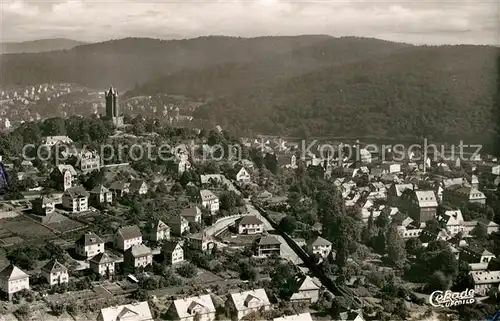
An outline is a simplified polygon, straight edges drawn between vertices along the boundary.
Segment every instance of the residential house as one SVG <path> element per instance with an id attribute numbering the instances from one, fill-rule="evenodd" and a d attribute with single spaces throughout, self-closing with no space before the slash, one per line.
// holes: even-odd
<path id="1" fill-rule="evenodd" d="M 154 321 L 149 305 L 147 301 L 144 301 L 125 305 L 114 306 L 102 309 L 101 310 L 97 318 L 97 321 Z"/>
<path id="2" fill-rule="evenodd" d="M 146 194 L 148 191 L 148 187 L 146 183 L 142 180 L 138 179 L 135 179 L 131 181 L 129 188 L 129 192 L 133 194 L 137 194 L 142 195 Z"/>
<path id="3" fill-rule="evenodd" d="M 57 165 L 57 167 L 51 172 L 50 177 L 55 184 L 57 189 L 64 191 L 73 187 L 73 183 L 77 176 L 75 169 L 70 165 L 66 165 L 60 164 L 62 165 Z"/>
<path id="4" fill-rule="evenodd" d="M 219 198 L 213 193 L 209 190 L 200 190 L 200 196 L 202 204 L 203 207 L 209 210 L 211 214 L 214 214 L 219 211 Z"/>
<path id="5" fill-rule="evenodd" d="M 303 313 L 299 314 L 280 317 L 278 318 L 274 318 L 273 321 L 313 321 L 312 317 L 311 317 L 310 313 Z"/>
<path id="6" fill-rule="evenodd" d="M 76 165 L 80 164 L 79 165 L 80 169 L 83 173 L 87 173 L 91 172 L 95 170 L 99 170 L 101 166 L 101 159 L 99 155 L 96 151 L 87 151 L 79 153 L 78 154 L 76 158 L 77 162 Z"/>
<path id="7" fill-rule="evenodd" d="M 47 281 L 51 286 L 55 285 L 69 282 L 69 277 L 67 268 L 55 259 L 53 259 L 41 268 L 41 274 Z"/>
<path id="8" fill-rule="evenodd" d="M 391 174 L 396 173 L 400 173 L 401 171 L 401 165 L 400 163 L 392 162 L 383 162 L 381 165 L 381 166 L 387 173 Z"/>
<path id="9" fill-rule="evenodd" d="M 317 302 L 319 298 L 320 285 L 319 281 L 312 278 L 308 276 L 302 276 L 298 276 L 295 280 L 295 288 L 294 292 L 290 298 L 290 301 L 295 302 L 299 301 L 300 302 L 306 302 L 310 304 Z"/>
<path id="10" fill-rule="evenodd" d="M 99 274 L 103 276 L 108 276 L 108 277 L 114 274 L 115 270 L 115 260 L 112 258 L 106 253 L 100 253 L 89 260 L 89 265 L 91 270 L 95 272 L 97 274 Z"/>
<path id="11" fill-rule="evenodd" d="M 496 291 L 500 291 L 500 271 L 471 271 L 470 274 L 472 276 L 474 283 L 474 292 L 481 296 L 487 296 L 490 289 L 496 289 Z"/>
<path id="12" fill-rule="evenodd" d="M 153 256 L 152 252 L 150 248 L 143 244 L 137 244 L 127 249 L 124 254 L 124 261 L 125 265 L 131 267 L 136 268 L 141 267 L 145 267 L 152 264 Z"/>
<path id="13" fill-rule="evenodd" d="M 115 239 L 115 245 L 117 249 L 124 251 L 128 250 L 131 246 L 142 244 L 142 234 L 138 226 L 134 225 L 132 226 L 128 226 L 118 229 Z"/>
<path id="14" fill-rule="evenodd" d="M 76 187 L 72 187 L 64 191 L 62 198 L 62 204 L 63 208 L 71 212 L 75 213 L 84 212 L 88 210 L 88 204 L 89 194 L 81 185 Z"/>
<path id="15" fill-rule="evenodd" d="M 479 218 L 478 220 L 477 218 L 477 223 L 478 227 L 485 229 L 488 235 L 492 234 L 492 233 L 500 231 L 499 230 L 499 224 L 496 223 L 492 221 L 488 220 L 484 218 Z"/>
<path id="16" fill-rule="evenodd" d="M 494 254 L 485 249 L 474 248 L 470 247 L 464 247 L 460 253 L 459 258 L 463 261 L 467 262 L 471 268 L 471 270 L 486 270 L 490 262 L 495 258 Z"/>
<path id="17" fill-rule="evenodd" d="M 255 234 L 262 233 L 264 230 L 264 225 L 262 221 L 255 216 L 253 215 L 246 215 L 236 221 L 236 225 L 238 232 L 238 234 Z"/>
<path id="18" fill-rule="evenodd" d="M 223 175 L 219 174 L 206 174 L 204 175 L 200 175 L 200 178 L 201 186 L 205 188 L 209 187 L 220 186 L 224 183 L 225 179 Z"/>
<path id="19" fill-rule="evenodd" d="M 241 166 L 240 167 L 236 169 L 236 171 L 235 180 L 238 182 L 242 182 L 247 183 L 251 181 L 251 177 L 248 171 L 245 167 Z"/>
<path id="20" fill-rule="evenodd" d="M 175 215 L 170 219 L 169 224 L 170 228 L 171 226 L 171 233 L 175 235 L 180 236 L 186 232 L 187 231 L 189 231 L 189 223 L 185 218 L 180 215 Z"/>
<path id="21" fill-rule="evenodd" d="M 88 232 L 83 235 L 76 241 L 76 245 L 75 252 L 79 255 L 88 258 L 90 258 L 101 253 L 104 253 L 105 249 L 104 248 L 104 241 L 100 238 L 93 232 Z"/>
<path id="22" fill-rule="evenodd" d="M 202 214 L 201 209 L 197 206 L 193 206 L 182 210 L 180 214 L 181 216 L 191 223 L 201 223 L 202 218 Z"/>
<path id="23" fill-rule="evenodd" d="M 465 228 L 463 224 L 464 220 L 460 209 L 457 209 L 453 210 L 446 210 L 444 214 L 436 219 L 444 224 L 446 229 L 452 236 L 464 231 Z"/>
<path id="24" fill-rule="evenodd" d="M 113 201 L 113 193 L 108 189 L 102 185 L 98 185 L 90 191 L 90 196 L 89 200 L 91 205 L 98 207 L 103 205 L 106 204 L 111 204 Z"/>
<path id="25" fill-rule="evenodd" d="M 404 206 L 408 212 L 411 218 L 419 222 L 426 222 L 433 219 L 436 215 L 438 205 L 435 192 L 432 190 L 423 190 L 425 191 L 417 190 L 411 190 L 407 193 L 403 194 L 404 200 Z"/>
<path id="26" fill-rule="evenodd" d="M 258 256 L 262 257 L 267 256 L 275 255 L 280 256 L 281 254 L 281 242 L 274 237 L 275 236 L 265 235 L 260 238 L 258 242 L 258 247 L 257 252 L 258 250 Z"/>
<path id="27" fill-rule="evenodd" d="M 120 197 L 124 196 L 124 195 L 129 193 L 129 190 L 130 184 L 122 181 L 116 181 L 112 183 L 109 189 L 116 194 L 115 195 L 115 196 Z"/>
<path id="28" fill-rule="evenodd" d="M 44 216 L 55 212 L 55 201 L 49 198 L 41 196 L 41 197 L 35 199 L 31 202 L 32 204 L 32 210 L 35 214 Z"/>
<path id="29" fill-rule="evenodd" d="M 161 251 L 165 260 L 167 265 L 173 265 L 184 261 L 184 254 L 183 249 L 179 242 L 173 241 L 168 241 L 164 243 Z"/>
<path id="30" fill-rule="evenodd" d="M 340 313 L 340 319 L 335 321 L 365 321 L 365 320 L 359 312 L 353 311 L 346 311 Z"/>
<path id="31" fill-rule="evenodd" d="M 393 183 L 389 189 L 388 193 L 387 198 L 388 203 L 394 205 L 398 205 L 398 204 L 403 193 L 406 189 L 413 190 L 415 185 L 411 184 L 399 184 Z"/>
<path id="32" fill-rule="evenodd" d="M 239 321 L 246 316 L 252 313 L 258 313 L 262 311 L 267 311 L 271 309 L 271 304 L 265 290 L 262 288 L 253 290 L 236 293 L 231 293 L 226 303 L 226 310 L 232 318 Z"/>
<path id="33" fill-rule="evenodd" d="M 9 300 L 11 300 L 14 293 L 18 292 L 25 289 L 30 290 L 29 279 L 29 275 L 11 263 L 10 265 L 3 269 L 0 273 L 0 290 L 7 295 Z"/>
<path id="34" fill-rule="evenodd" d="M 479 173 L 489 173 L 493 175 L 500 175 L 500 165 L 495 163 L 485 163 L 481 164 L 477 164 L 476 167 L 476 171 Z"/>
<path id="35" fill-rule="evenodd" d="M 148 240 L 152 241 L 157 242 L 170 239 L 170 227 L 160 220 L 156 220 L 156 221 L 152 223 L 151 222 L 149 226 L 146 226 L 146 236 Z"/>
<path id="36" fill-rule="evenodd" d="M 399 234 L 403 239 L 416 238 L 420 237 L 420 236 L 423 231 L 423 229 L 414 227 L 401 226 L 397 226 L 397 230 Z"/>
<path id="37" fill-rule="evenodd" d="M 315 239 L 310 241 L 307 246 L 309 253 L 313 255 L 319 255 L 324 258 L 328 257 L 328 256 L 332 251 L 332 243 L 329 241 L 319 236 Z"/>
<path id="38" fill-rule="evenodd" d="M 70 138 L 67 136 L 46 136 L 48 137 L 44 137 L 42 140 L 43 145 L 50 147 L 54 146 L 57 144 L 69 145 L 73 145 L 74 143 L 71 138 Z"/>
<path id="39" fill-rule="evenodd" d="M 459 206 L 472 203 L 477 204 L 484 206 L 486 205 L 486 197 L 483 192 L 476 189 L 471 186 L 466 186 L 454 185 L 444 189 L 443 194 L 443 201 L 456 206 Z"/>
<path id="40" fill-rule="evenodd" d="M 189 237 L 190 244 L 193 249 L 204 252 L 210 251 L 214 248 L 215 243 L 212 237 L 206 233 L 204 232 L 199 232 Z"/>
<path id="41" fill-rule="evenodd" d="M 214 321 L 216 318 L 216 310 L 214 304 L 210 295 L 206 294 L 204 295 L 174 300 L 170 306 L 167 312 L 168 318 L 169 320 L 190 321 Z"/>

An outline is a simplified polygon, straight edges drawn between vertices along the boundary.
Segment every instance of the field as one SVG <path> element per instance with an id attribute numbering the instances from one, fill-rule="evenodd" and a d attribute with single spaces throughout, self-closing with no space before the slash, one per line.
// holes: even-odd
<path id="1" fill-rule="evenodd" d="M 9 243 L 18 240 L 19 237 L 24 241 L 30 241 L 44 239 L 51 239 L 57 236 L 49 229 L 26 218 L 22 216 L 16 216 L 18 217 L 0 220 L 1 225 L 0 230 L 0 242 L 5 243 Z"/>

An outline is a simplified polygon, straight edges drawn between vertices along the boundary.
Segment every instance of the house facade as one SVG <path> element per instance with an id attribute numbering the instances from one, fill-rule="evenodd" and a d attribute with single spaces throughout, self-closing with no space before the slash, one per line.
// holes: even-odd
<path id="1" fill-rule="evenodd" d="M 432 190 L 412 190 L 405 194 L 404 193 L 405 201 L 405 207 L 409 214 L 412 219 L 418 222 L 426 222 L 435 218 L 437 211 L 438 204 L 435 192 Z"/>
<path id="2" fill-rule="evenodd" d="M 113 201 L 113 193 L 108 189 L 102 185 L 99 185 L 90 191 L 90 198 L 89 200 L 91 205 L 96 206 L 101 206 L 105 204 L 111 204 Z"/>
<path id="3" fill-rule="evenodd" d="M 261 288 L 253 290 L 236 293 L 231 293 L 226 303 L 226 308 L 227 314 L 231 315 L 234 320 L 242 320 L 246 316 L 252 313 L 258 313 L 262 311 L 267 311 L 271 309 L 271 304 L 265 290 Z"/>
<path id="4" fill-rule="evenodd" d="M 89 194 L 83 187 L 77 186 L 79 187 L 73 187 L 66 190 L 63 194 L 62 198 L 62 202 L 63 208 L 69 211 L 74 213 L 83 212 L 88 210 L 88 202 Z"/>
<path id="5" fill-rule="evenodd" d="M 91 259 L 89 261 L 89 265 L 91 270 L 100 275 L 103 276 L 109 277 L 115 273 L 115 260 L 110 257 L 107 253 L 102 253 L 95 256 Z"/>
<path id="6" fill-rule="evenodd" d="M 15 293 L 25 289 L 28 290 L 30 289 L 29 278 L 28 274 L 27 274 L 16 266 L 11 264 L 1 271 L 0 272 L 0 287 L 1 291 L 7 295 L 9 299 L 12 299 L 12 295 Z"/>
<path id="7" fill-rule="evenodd" d="M 235 180 L 238 182 L 242 182 L 247 183 L 251 181 L 251 177 L 249 172 L 248 171 L 245 167 L 241 166 L 238 170 L 237 168 L 237 172 L 235 176 Z"/>
<path id="8" fill-rule="evenodd" d="M 189 231 L 189 223 L 185 218 L 180 215 L 175 215 L 170 219 L 169 224 L 170 225 L 172 234 L 179 236 L 180 236 L 186 232 Z"/>
<path id="9" fill-rule="evenodd" d="M 474 291 L 479 295 L 484 296 L 488 295 L 488 290 L 493 289 L 500 290 L 500 271 L 471 271 L 470 273 L 474 281 Z"/>
<path id="10" fill-rule="evenodd" d="M 156 220 L 156 222 L 152 223 L 147 227 L 146 236 L 150 241 L 159 242 L 159 241 L 168 240 L 170 239 L 170 227 L 160 220 Z"/>
<path id="11" fill-rule="evenodd" d="M 115 238 L 115 244 L 116 248 L 122 251 L 126 251 L 133 246 L 142 244 L 142 234 L 138 226 L 132 225 L 134 226 L 128 226 L 120 228 L 117 232 Z"/>
<path id="12" fill-rule="evenodd" d="M 266 257 L 274 255 L 280 256 L 281 254 L 281 243 L 275 237 L 271 236 L 264 236 L 259 239 L 258 244 L 258 248 L 257 252 L 258 256 L 262 257 Z"/>
<path id="13" fill-rule="evenodd" d="M 67 268 L 55 259 L 49 261 L 46 265 L 42 267 L 41 272 L 42 275 L 47 281 L 51 286 L 59 284 L 68 283 L 69 281 L 69 276 Z"/>
<path id="14" fill-rule="evenodd" d="M 99 254 L 104 253 L 105 249 L 104 248 L 104 241 L 100 238 L 93 232 L 88 232 L 77 240 L 75 250 L 78 255 L 88 258 L 90 258 Z"/>
<path id="15" fill-rule="evenodd" d="M 216 310 L 212 300 L 209 294 L 204 295 L 174 300 L 167 312 L 168 318 L 169 320 L 190 321 L 214 321 L 216 318 Z"/>
<path id="16" fill-rule="evenodd" d="M 210 211 L 211 214 L 214 214 L 219 211 L 219 198 L 213 193 L 209 190 L 201 190 L 200 193 L 200 197 L 202 206 Z"/>
<path id="17" fill-rule="evenodd" d="M 124 305 L 114 306 L 102 309 L 101 309 L 96 321 L 154 321 L 149 305 L 147 301 L 142 301 L 144 302 L 140 302 Z"/>
<path id="18" fill-rule="evenodd" d="M 318 255 L 324 258 L 326 258 L 332 251 L 332 243 L 327 240 L 323 238 L 318 236 L 317 238 L 309 242 L 307 247 L 310 254 L 314 255 Z"/>
<path id="19" fill-rule="evenodd" d="M 237 228 L 238 232 L 238 234 L 258 234 L 263 232 L 264 230 L 264 225 L 262 221 L 255 216 L 251 215 L 248 215 L 244 216 L 240 219 L 236 221 Z"/>
<path id="20" fill-rule="evenodd" d="M 31 202 L 32 204 L 32 210 L 35 214 L 44 216 L 55 212 L 55 201 L 46 197 L 39 197 Z"/>
<path id="21" fill-rule="evenodd" d="M 150 248 L 143 244 L 134 245 L 124 252 L 124 261 L 125 265 L 134 268 L 145 267 L 152 264 L 153 256 L 152 252 Z"/>
<path id="22" fill-rule="evenodd" d="M 188 222 L 193 223 L 201 223 L 202 218 L 202 214 L 201 209 L 197 206 L 193 206 L 182 210 L 180 215 L 188 221 Z"/>
<path id="23" fill-rule="evenodd" d="M 164 243 L 164 244 L 161 251 L 164 257 L 165 261 L 166 264 L 170 265 L 174 265 L 180 263 L 184 261 L 184 254 L 183 249 L 179 242 L 172 241 L 168 241 Z"/>

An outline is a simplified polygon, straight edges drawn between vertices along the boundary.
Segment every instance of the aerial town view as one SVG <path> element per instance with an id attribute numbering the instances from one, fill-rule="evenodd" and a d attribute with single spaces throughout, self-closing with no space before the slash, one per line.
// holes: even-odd
<path id="1" fill-rule="evenodd" d="M 498 9 L 493 2 L 380 2 L 331 1 L 301 2 L 275 0 L 172 2 L 40 1 L 2 0 L 0 45 L 0 321 L 213 321 L 217 320 L 248 321 L 499 321 L 500 317 L 500 51 Z"/>

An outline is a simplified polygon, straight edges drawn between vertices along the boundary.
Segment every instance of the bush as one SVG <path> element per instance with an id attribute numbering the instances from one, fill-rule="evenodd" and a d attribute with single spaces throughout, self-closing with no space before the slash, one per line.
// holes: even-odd
<path id="1" fill-rule="evenodd" d="M 177 268 L 176 272 L 181 276 L 185 278 L 191 278 L 197 275 L 197 267 L 190 263 L 187 263 Z"/>

